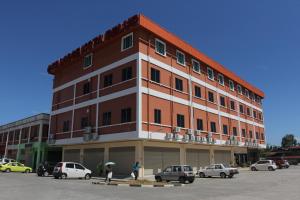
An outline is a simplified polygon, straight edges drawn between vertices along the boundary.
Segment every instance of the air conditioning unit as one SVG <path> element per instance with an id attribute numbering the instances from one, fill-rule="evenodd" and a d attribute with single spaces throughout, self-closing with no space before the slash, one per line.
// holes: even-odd
<path id="1" fill-rule="evenodd" d="M 94 141 L 99 139 L 99 137 L 98 133 L 92 133 L 92 140 L 94 140 Z"/>
<path id="2" fill-rule="evenodd" d="M 200 136 L 196 136 L 195 139 L 196 142 L 201 142 L 202 141 Z"/>
<path id="3" fill-rule="evenodd" d="M 173 133 L 180 133 L 181 129 L 180 127 L 175 127 L 173 131 L 175 132 Z"/>
<path id="4" fill-rule="evenodd" d="M 191 141 L 195 141 L 195 136 L 194 135 L 190 135 L 190 139 Z"/>
<path id="5" fill-rule="evenodd" d="M 189 135 L 192 135 L 193 131 L 192 129 L 187 129 L 186 133 Z"/>
<path id="6" fill-rule="evenodd" d="M 207 143 L 207 138 L 205 137 L 201 137 L 202 144 L 203 143 Z"/>
<path id="7" fill-rule="evenodd" d="M 174 136 L 175 140 L 180 140 L 180 137 L 178 133 L 177 132 Z"/>
<path id="8" fill-rule="evenodd" d="M 84 134 L 88 134 L 92 133 L 92 127 L 90 126 L 86 127 L 84 129 Z"/>
<path id="9" fill-rule="evenodd" d="M 212 138 L 212 133 L 208 133 L 208 138 Z"/>
<path id="10" fill-rule="evenodd" d="M 189 141 L 189 139 L 190 139 L 188 134 L 184 134 L 183 139 L 185 141 Z"/>
<path id="11" fill-rule="evenodd" d="M 83 141 L 85 141 L 86 142 L 91 140 L 92 138 L 92 134 L 83 134 Z"/>
<path id="12" fill-rule="evenodd" d="M 196 135 L 201 135 L 201 131 L 199 130 L 195 130 L 194 133 Z"/>
<path id="13" fill-rule="evenodd" d="M 166 136 L 167 141 L 168 140 L 172 140 L 173 138 L 173 133 L 167 133 Z"/>

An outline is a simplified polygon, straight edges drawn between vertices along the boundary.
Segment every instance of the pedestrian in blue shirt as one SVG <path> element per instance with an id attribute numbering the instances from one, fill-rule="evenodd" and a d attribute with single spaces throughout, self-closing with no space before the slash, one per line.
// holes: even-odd
<path id="1" fill-rule="evenodd" d="M 137 180 L 139 175 L 139 171 L 140 167 L 139 162 L 137 162 L 133 165 L 132 169 L 135 176 L 135 180 Z"/>

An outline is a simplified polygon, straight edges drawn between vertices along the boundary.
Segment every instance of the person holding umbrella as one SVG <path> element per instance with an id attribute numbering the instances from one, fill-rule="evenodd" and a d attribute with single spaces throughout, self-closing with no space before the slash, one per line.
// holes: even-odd
<path id="1" fill-rule="evenodd" d="M 112 165 L 115 165 L 115 163 L 111 162 L 109 162 L 105 164 L 105 171 L 106 177 L 105 182 L 109 181 L 108 182 L 110 183 L 111 182 L 112 174 L 113 173 L 112 170 Z"/>

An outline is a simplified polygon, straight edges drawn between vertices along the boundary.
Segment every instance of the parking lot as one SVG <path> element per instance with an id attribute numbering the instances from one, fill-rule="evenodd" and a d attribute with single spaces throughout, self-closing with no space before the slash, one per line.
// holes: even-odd
<path id="1" fill-rule="evenodd" d="M 82 199 L 86 200 L 103 199 L 154 199 L 195 199 L 199 200 L 214 199 L 231 200 L 264 199 L 277 200 L 282 199 L 295 200 L 300 198 L 300 166 L 292 166 L 288 169 L 272 171 L 262 171 L 254 172 L 246 170 L 240 170 L 240 174 L 232 179 L 211 178 L 197 179 L 193 184 L 189 184 L 183 187 L 165 188 L 135 188 L 120 186 L 111 186 L 95 185 L 91 184 L 93 180 L 56 180 L 51 177 L 38 177 L 34 174 L 4 173 L 0 173 L 0 200 L 13 200 L 17 199 L 28 200 L 42 198 L 43 200 L 58 199 L 71 200 Z"/>

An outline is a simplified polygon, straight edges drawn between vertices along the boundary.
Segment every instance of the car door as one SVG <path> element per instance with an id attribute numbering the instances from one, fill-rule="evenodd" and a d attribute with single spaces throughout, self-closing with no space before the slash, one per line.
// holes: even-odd
<path id="1" fill-rule="evenodd" d="M 24 165 L 23 165 L 20 163 L 16 163 L 16 164 L 15 168 L 16 172 L 24 172 L 25 170 Z"/>
<path id="2" fill-rule="evenodd" d="M 85 169 L 82 165 L 75 163 L 75 171 L 76 177 L 80 177 L 79 178 L 85 177 Z"/>
<path id="3" fill-rule="evenodd" d="M 257 170 L 266 170 L 264 168 L 266 167 L 264 167 L 265 163 L 264 161 L 258 161 L 256 167 Z"/>
<path id="4" fill-rule="evenodd" d="M 76 177 L 76 173 L 74 163 L 66 163 L 65 166 L 65 172 L 67 175 L 67 177 L 72 178 Z"/>
<path id="5" fill-rule="evenodd" d="M 11 163 L 7 165 L 10 167 L 8 167 L 11 171 L 12 172 L 17 172 L 17 163 Z"/>
<path id="6" fill-rule="evenodd" d="M 173 166 L 172 168 L 172 172 L 170 176 L 170 180 L 175 181 L 177 181 L 179 178 L 179 174 L 183 173 L 182 172 L 182 170 L 181 166 Z"/>
<path id="7" fill-rule="evenodd" d="M 213 172 L 213 170 L 214 166 L 213 165 L 206 167 L 206 168 L 204 172 L 206 176 L 212 176 Z"/>
<path id="8" fill-rule="evenodd" d="M 172 171 L 172 167 L 167 167 L 163 172 L 163 174 L 162 179 L 165 180 L 170 180 Z"/>
<path id="9" fill-rule="evenodd" d="M 220 176 L 220 174 L 222 170 L 222 166 L 220 165 L 215 165 L 213 170 L 212 171 L 212 176 Z"/>

